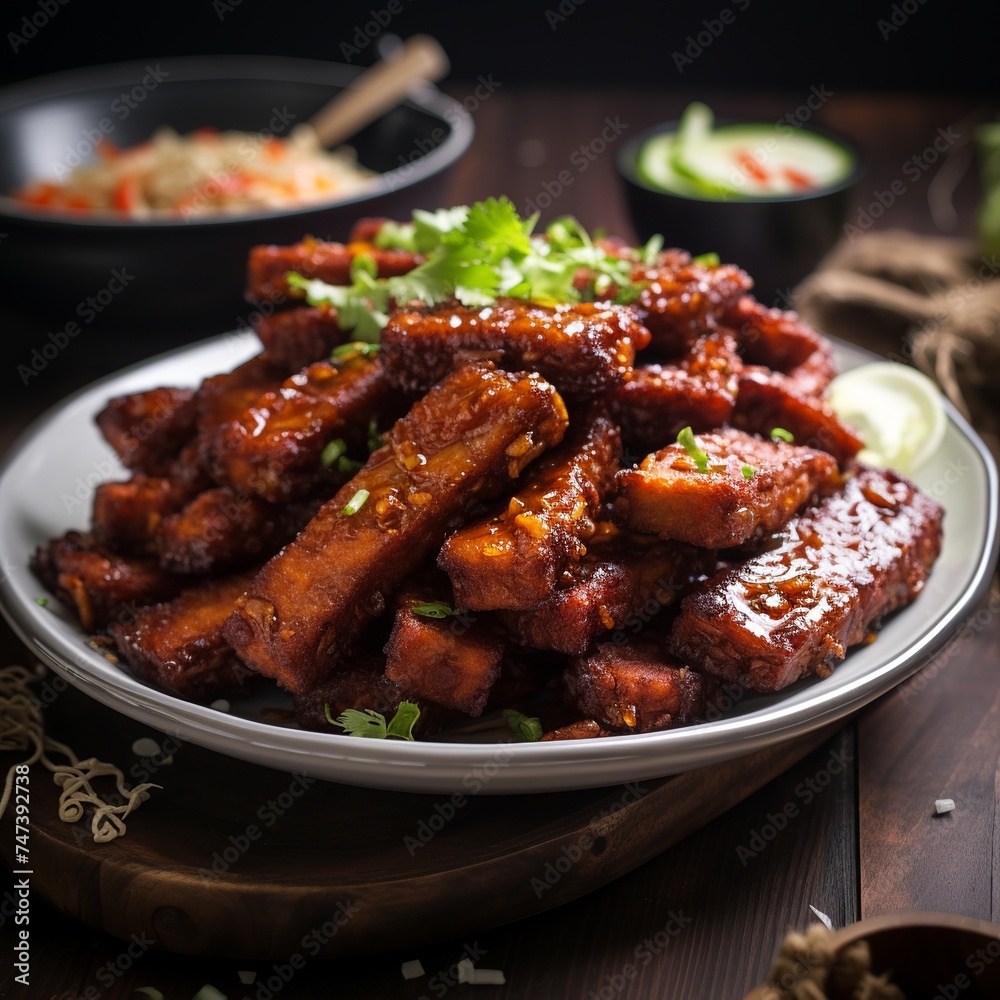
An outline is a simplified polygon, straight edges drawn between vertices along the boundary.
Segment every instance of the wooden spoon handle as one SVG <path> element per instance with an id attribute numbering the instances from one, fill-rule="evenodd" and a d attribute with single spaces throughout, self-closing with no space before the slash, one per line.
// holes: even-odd
<path id="1" fill-rule="evenodd" d="M 422 80 L 435 81 L 446 75 L 450 67 L 446 54 L 436 40 L 427 35 L 415 35 L 406 42 L 401 53 L 389 61 L 380 61 L 360 75 L 352 85 L 313 115 L 309 123 L 315 131 L 322 146 L 328 148 L 341 142 L 386 111 L 400 103 L 415 83 Z"/>

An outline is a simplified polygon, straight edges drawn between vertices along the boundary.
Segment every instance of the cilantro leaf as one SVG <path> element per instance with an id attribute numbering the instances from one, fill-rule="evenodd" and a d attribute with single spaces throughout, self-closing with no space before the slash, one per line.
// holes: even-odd
<path id="1" fill-rule="evenodd" d="M 370 709 L 361 710 L 347 709 L 334 720 L 327 702 L 324 707 L 324 713 L 330 724 L 343 729 L 348 736 L 382 739 L 393 737 L 410 741 L 414 740 L 412 733 L 414 727 L 420 716 L 419 706 L 407 701 L 402 701 L 392 719 L 387 723 L 384 715 Z"/>
<path id="2" fill-rule="evenodd" d="M 536 219 L 522 220 L 510 199 L 502 195 L 499 199 L 491 197 L 482 202 L 475 203 L 470 209 L 463 227 L 463 234 L 468 240 L 489 247 L 495 259 L 514 254 L 526 255 L 531 252 L 530 234 Z"/>

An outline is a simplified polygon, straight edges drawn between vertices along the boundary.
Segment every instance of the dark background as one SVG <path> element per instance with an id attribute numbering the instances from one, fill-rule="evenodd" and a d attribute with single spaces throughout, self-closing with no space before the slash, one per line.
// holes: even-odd
<path id="1" fill-rule="evenodd" d="M 534 83 L 603 86 L 638 84 L 670 89 L 727 86 L 781 89 L 821 83 L 839 90 L 853 88 L 983 96 L 997 94 L 997 7 L 993 4 L 947 3 L 943 0 L 887 0 L 779 3 L 762 0 L 700 0 L 684 3 L 635 4 L 612 0 L 521 0 L 443 4 L 427 0 L 392 0 L 395 15 L 386 1 L 275 4 L 256 0 L 199 0 L 157 4 L 76 0 L 10 0 L 0 18 L 3 34 L 0 84 L 83 65 L 160 56 L 219 53 L 301 56 L 367 65 L 375 59 L 375 44 L 357 45 L 374 13 L 392 17 L 386 30 L 405 37 L 420 31 L 437 36 L 453 62 L 452 78 L 462 80 L 491 72 L 505 84 Z M 698 53 L 698 36 L 707 39 L 705 19 L 724 29 L 719 12 L 730 9 L 734 27 L 710 37 L 711 58 L 695 58 L 679 72 L 672 53 Z M 28 39 L 24 18 L 44 24 L 35 37 Z"/>

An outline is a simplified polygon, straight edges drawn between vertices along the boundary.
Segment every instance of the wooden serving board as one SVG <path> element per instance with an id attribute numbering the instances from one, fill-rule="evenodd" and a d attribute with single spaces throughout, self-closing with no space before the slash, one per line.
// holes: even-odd
<path id="1" fill-rule="evenodd" d="M 742 800 L 822 743 L 836 726 L 756 754 L 682 775 L 609 788 L 525 796 L 434 796 L 355 788 L 262 768 L 187 743 L 150 779 L 162 785 L 127 821 L 127 835 L 108 844 L 94 844 L 86 824 L 70 825 L 58 819 L 58 789 L 47 770 L 37 765 L 30 770 L 32 889 L 66 915 L 122 939 L 141 934 L 169 952 L 249 959 L 310 958 L 418 947 L 516 920 L 579 897 L 639 866 Z M 132 742 L 143 735 L 167 744 L 169 739 L 98 704 L 69 688 L 46 711 L 48 731 L 84 756 L 96 755 L 144 781 L 143 761 L 132 752 Z M 12 867 L 13 823 L 9 812 L 0 825 L 2 852 Z M 17 758 L 9 752 L 0 756 L 4 769 Z"/>

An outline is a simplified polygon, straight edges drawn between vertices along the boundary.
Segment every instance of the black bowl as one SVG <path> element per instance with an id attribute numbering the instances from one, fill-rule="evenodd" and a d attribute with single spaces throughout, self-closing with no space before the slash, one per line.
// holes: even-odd
<path id="1" fill-rule="evenodd" d="M 836 184 L 803 194 L 723 200 L 705 199 L 664 192 L 645 183 L 636 172 L 638 153 L 645 141 L 657 135 L 676 131 L 677 121 L 661 123 L 634 136 L 621 147 L 616 158 L 617 171 L 624 184 L 631 218 L 639 239 L 644 242 L 657 233 L 664 235 L 667 246 L 683 248 L 694 254 L 717 252 L 723 261 L 738 264 L 754 278 L 756 296 L 764 303 L 787 306 L 791 288 L 807 275 L 840 238 L 855 190 L 864 170 L 861 154 L 851 142 L 826 130 L 809 126 L 809 130 L 843 146 L 853 157 L 854 166 L 848 176 Z M 718 124 L 737 124 L 732 119 Z"/>
<path id="2" fill-rule="evenodd" d="M 0 196 L 0 295 L 62 331 L 73 322 L 80 331 L 92 322 L 100 331 L 175 327 L 178 341 L 243 325 L 250 311 L 243 298 L 247 253 L 254 244 L 296 242 L 308 233 L 320 239 L 343 240 L 356 218 L 371 215 L 406 218 L 414 207 L 438 207 L 447 172 L 468 148 L 475 130 L 466 108 L 429 85 L 350 139 L 361 164 L 382 174 L 372 192 L 333 202 L 245 215 L 192 220 L 101 220 L 67 214 L 45 214 Z M 29 81 L 0 92 L 0 192 L 9 192 L 35 177 L 52 177 L 57 165 L 72 166 L 78 158 L 89 159 L 94 141 L 104 134 L 120 147 L 146 140 L 161 125 L 185 133 L 204 126 L 281 135 L 305 119 L 352 82 L 359 68 L 311 60 L 244 57 L 169 58 L 75 70 Z"/>

